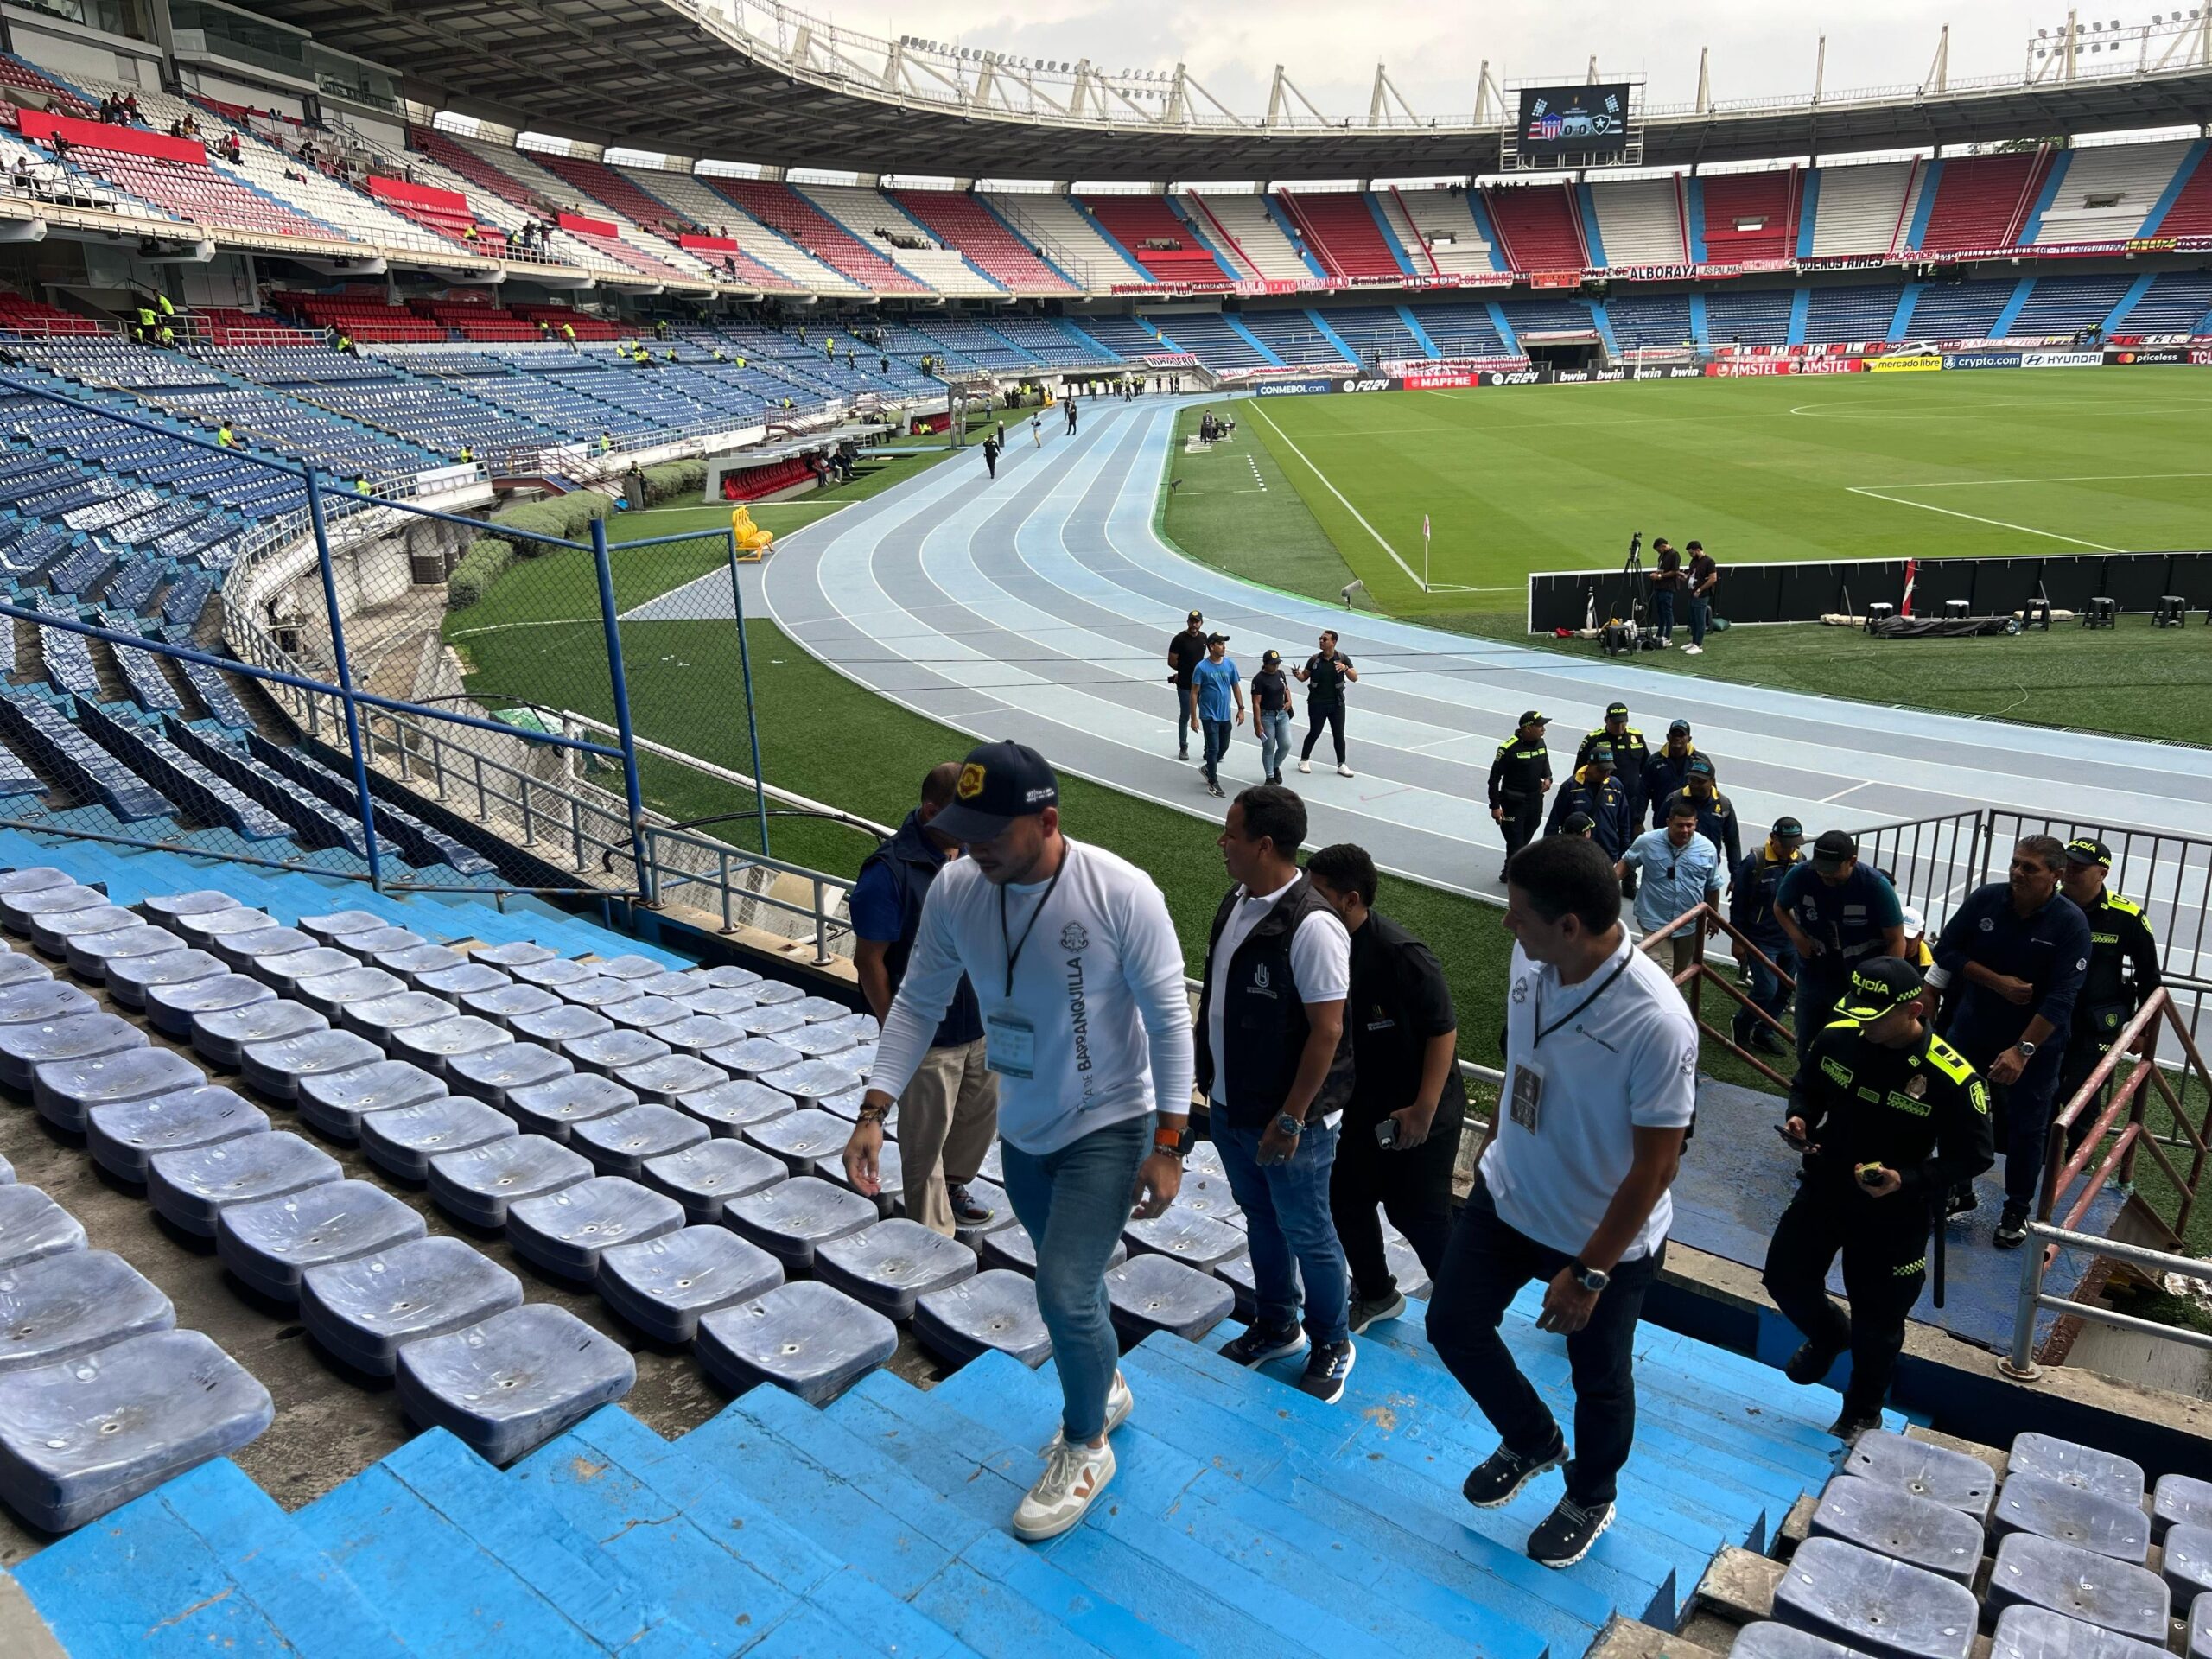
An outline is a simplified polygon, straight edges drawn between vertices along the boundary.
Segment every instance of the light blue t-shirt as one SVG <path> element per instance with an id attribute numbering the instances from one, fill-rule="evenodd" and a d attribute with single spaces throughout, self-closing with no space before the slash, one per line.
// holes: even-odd
<path id="1" fill-rule="evenodd" d="M 1641 876 L 1634 905 L 1638 931 L 1648 937 L 1700 903 L 1719 897 L 1719 854 L 1710 839 L 1694 831 L 1685 846 L 1675 848 L 1663 828 L 1648 831 L 1633 841 L 1623 861 Z"/>
<path id="2" fill-rule="evenodd" d="M 1235 661 L 1225 657 L 1218 664 L 1208 659 L 1200 661 L 1193 670 L 1192 683 L 1197 695 L 1198 710 L 1202 720 L 1229 721 L 1234 715 L 1232 688 L 1240 683 L 1241 677 Z"/>

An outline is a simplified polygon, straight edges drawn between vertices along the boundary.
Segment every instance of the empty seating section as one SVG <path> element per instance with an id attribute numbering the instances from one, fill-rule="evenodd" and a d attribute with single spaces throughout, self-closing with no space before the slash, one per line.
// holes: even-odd
<path id="1" fill-rule="evenodd" d="M 1034 238 L 1058 267 L 1074 278 L 1087 292 L 1102 293 L 1147 279 L 1147 273 L 1107 239 L 1096 222 L 1072 198 L 1050 191 L 989 195 L 991 205 L 1020 234 Z"/>
<path id="2" fill-rule="evenodd" d="M 1593 182 L 1589 188 L 1598 221 L 1599 238 L 1609 265 L 1659 264 L 1669 265 L 1688 263 L 1688 239 L 1682 209 L 1682 181 L 1672 176 L 1655 179 Z"/>
<path id="3" fill-rule="evenodd" d="M 1886 255 L 1903 245 L 1910 220 L 1912 205 L 1926 172 L 1925 162 L 1893 162 L 1855 165 L 1828 165 L 1820 168 L 1810 254 L 1816 257 L 1870 253 Z"/>
<path id="4" fill-rule="evenodd" d="M 931 233 L 880 192 L 858 187 L 810 185 L 799 190 L 819 211 L 832 219 L 862 244 L 880 251 L 890 261 L 938 292 L 977 297 L 998 296 L 1006 291 L 968 262 L 957 249 L 940 245 Z"/>
<path id="5" fill-rule="evenodd" d="M 2156 235 L 2167 236 L 2212 234 L 2212 145 L 2199 145 L 2195 164 L 2172 201 L 2154 228 Z"/>
<path id="6" fill-rule="evenodd" d="M 2169 272 L 2159 273 L 2145 293 L 2121 320 L 2117 332 L 2128 334 L 2212 333 L 2212 272 Z"/>
<path id="7" fill-rule="evenodd" d="M 1547 184 L 1484 187 L 1481 200 L 1511 269 L 1526 271 L 1582 270 L 1589 262 L 1569 187 Z"/>
<path id="8" fill-rule="evenodd" d="M 2007 246 L 2025 222 L 2034 204 L 2036 191 L 2051 161 L 2050 150 L 1949 159 L 1941 162 L 1931 213 L 1916 246 L 1923 251 L 1945 251 Z"/>
<path id="9" fill-rule="evenodd" d="M 1282 191 L 1277 195 L 1294 223 L 1303 230 L 1308 249 L 1331 274 L 1347 280 L 1391 277 L 1403 273 L 1408 263 L 1378 219 L 1367 193 L 1313 193 Z"/>
<path id="10" fill-rule="evenodd" d="M 475 152 L 535 196 L 578 220 L 613 226 L 612 233 L 584 228 L 574 222 L 562 227 L 563 233 L 643 275 L 702 278 L 707 274 L 700 261 L 664 239 L 639 228 L 613 209 L 550 168 L 550 162 L 562 158 L 547 153 L 543 156 L 468 137 L 456 140 Z"/>
<path id="11" fill-rule="evenodd" d="M 326 242 L 347 240 L 346 233 L 308 218 L 205 162 L 172 160 L 87 143 L 72 147 L 69 157 L 73 167 L 197 223 L 260 233 Z"/>
<path id="12" fill-rule="evenodd" d="M 524 342 L 539 340 L 542 333 L 534 322 L 517 315 L 480 292 L 462 289 L 444 299 L 417 298 L 408 301 L 406 309 L 466 340 L 492 342 Z"/>
<path id="13" fill-rule="evenodd" d="M 1692 340 L 1692 320 L 1688 297 L 1681 295 L 1643 295 L 1616 289 L 1607 301 L 1606 309 L 1616 342 L 1624 351 L 1648 347 L 1678 347 Z"/>
<path id="14" fill-rule="evenodd" d="M 26 96 L 10 101 L 52 109 L 54 112 L 88 118 L 95 112 L 92 105 L 13 53 L 0 52 L 0 86 L 10 87 Z"/>
<path id="15" fill-rule="evenodd" d="M 1794 291 L 1785 289 L 1745 290 L 1722 287 L 1706 296 L 1707 338 L 1714 345 L 1735 343 L 1748 346 L 1786 345 Z"/>
<path id="16" fill-rule="evenodd" d="M 1524 340 L 1534 336 L 1597 338 L 1595 319 L 1588 302 L 1562 296 L 1537 294 L 1504 302 L 1501 307 L 1516 334 Z"/>
<path id="17" fill-rule="evenodd" d="M 1815 288 L 1810 290 L 1803 336 L 1807 343 L 1877 342 L 1887 340 L 1904 290 L 1900 285 L 1893 284 L 1850 284 Z"/>
<path id="18" fill-rule="evenodd" d="M 1039 256 L 1039 251 L 1023 241 L 977 197 L 963 192 L 901 190 L 891 199 L 944 243 L 1010 292 L 1027 294 L 1066 294 L 1075 286 Z"/>
<path id="19" fill-rule="evenodd" d="M 669 204 L 679 215 L 739 244 L 741 272 L 758 265 L 763 285 L 772 289 L 795 289 L 836 293 L 858 292 L 860 285 L 831 266 L 810 255 L 712 189 L 702 177 L 684 173 L 626 167 L 620 170 L 642 191 Z M 719 264 L 719 257 L 709 254 L 709 264 Z"/>
<path id="20" fill-rule="evenodd" d="M 1181 198 L 1185 212 L 1204 228 L 1220 255 L 1237 269 L 1240 276 L 1277 282 L 1310 280 L 1314 274 L 1301 257 L 1298 247 L 1269 213 L 1267 202 L 1259 194 L 1188 193 Z"/>
<path id="21" fill-rule="evenodd" d="M 1367 306 L 1331 308 L 1325 318 L 1335 334 L 1356 352 L 1363 364 L 1420 359 L 1428 355 L 1407 322 L 1394 306 Z"/>
<path id="22" fill-rule="evenodd" d="M 2049 206 L 2043 211 L 2031 240 L 2037 245 L 2111 241 L 2140 235 L 2152 212 L 2172 181 L 2176 169 L 2195 152 L 2189 140 L 2162 143 L 2079 146 L 2065 152 L 2063 171 Z"/>
<path id="23" fill-rule="evenodd" d="M 597 160 L 539 150 L 525 159 L 571 186 L 597 203 L 622 214 L 635 226 L 663 241 L 671 242 L 680 234 L 702 228 L 616 168 Z"/>
<path id="24" fill-rule="evenodd" d="M 1177 214 L 1165 197 L 1147 194 L 1090 196 L 1079 200 L 1102 232 L 1135 259 L 1154 281 L 1200 287 L 1229 287 L 1234 278 L 1187 222 Z"/>
<path id="25" fill-rule="evenodd" d="M 798 191 L 782 181 L 702 175 L 702 181 L 747 213 L 782 234 L 811 257 L 831 266 L 866 289 L 877 293 L 927 294 L 927 285 L 862 242 Z"/>
<path id="26" fill-rule="evenodd" d="M 1717 264 L 1790 258 L 1796 250 L 1801 173 L 1794 168 L 1786 170 L 1707 175 L 1700 181 L 1703 201 L 1707 263 Z"/>
<path id="27" fill-rule="evenodd" d="M 1122 359 L 1058 318 L 1010 316 L 995 317 L 989 326 L 992 331 L 1038 361 L 1050 365 L 1084 367 L 1117 365 Z"/>
<path id="28" fill-rule="evenodd" d="M 1296 309 L 1247 310 L 1240 318 L 1247 329 L 1286 364 L 1297 366 L 1354 366 L 1339 348 L 1323 334 L 1309 311 Z"/>
<path id="29" fill-rule="evenodd" d="M 109 334 L 111 330 L 93 320 L 54 308 L 9 291 L 0 290 L 0 331 L 41 336 L 64 335 L 97 336 Z"/>
<path id="30" fill-rule="evenodd" d="M 1920 291 L 1905 332 L 1914 340 L 1965 340 L 1988 338 L 2017 285 L 2005 281 L 1979 281 L 1929 284 Z"/>
<path id="31" fill-rule="evenodd" d="M 1408 307 L 1441 355 L 1447 358 L 1484 358 L 1506 355 L 1509 350 L 1487 306 L 1474 303 L 1417 302 Z"/>
<path id="32" fill-rule="evenodd" d="M 1194 311 L 1166 314 L 1143 319 L 1174 341 L 1173 349 L 1190 353 L 1208 368 L 1218 372 L 1272 366 L 1267 357 L 1218 312 Z"/>
<path id="33" fill-rule="evenodd" d="M 1191 350 L 1173 337 L 1175 325 L 1172 319 L 1154 319 L 1131 315 L 1101 315 L 1077 316 L 1068 319 L 1069 323 L 1104 350 L 1134 362 L 1142 362 L 1146 358 Z"/>
<path id="34" fill-rule="evenodd" d="M 2046 276 L 2036 279 L 2027 301 L 2008 325 L 2007 334 L 2020 336 L 2073 334 L 2082 329 L 2101 324 L 2133 284 L 2133 276 L 2124 274 L 2107 276 Z"/>
<path id="35" fill-rule="evenodd" d="M 1401 206 L 1419 239 L 1427 244 L 1425 257 L 1417 246 L 1412 255 L 1417 273 L 1427 261 L 1440 275 L 1485 272 L 1500 268 L 1474 214 L 1467 192 L 1462 188 L 1391 191 L 1389 198 Z"/>
<path id="36" fill-rule="evenodd" d="M 358 344 L 445 340 L 448 336 L 445 327 L 381 299 L 346 294 L 315 295 L 288 290 L 275 296 L 276 304 L 314 326 L 348 335 Z"/>

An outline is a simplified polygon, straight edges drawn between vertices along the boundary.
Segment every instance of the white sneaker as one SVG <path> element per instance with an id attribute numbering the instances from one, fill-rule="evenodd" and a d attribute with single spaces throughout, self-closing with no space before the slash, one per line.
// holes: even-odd
<path id="1" fill-rule="evenodd" d="M 1684 654 L 1695 655 L 1702 655 L 1704 648 L 1700 645 L 1691 645 L 1682 648 Z"/>
<path id="2" fill-rule="evenodd" d="M 1105 1432 L 1109 1435 L 1127 1420 L 1133 1409 L 1133 1396 L 1122 1374 L 1117 1370 L 1112 1380 L 1106 1404 Z"/>
<path id="3" fill-rule="evenodd" d="M 1355 776 L 1353 771 L 1346 765 L 1340 763 L 1337 768 L 1337 772 L 1338 776 L 1348 779 Z"/>
<path id="4" fill-rule="evenodd" d="M 1042 1541 L 1060 1535 L 1080 1522 L 1096 1495 L 1112 1480 L 1116 1464 L 1109 1444 L 1094 1450 L 1083 1445 L 1071 1446 L 1058 1435 L 1046 1450 L 1045 1471 L 1016 1508 L 1011 1527 L 1017 1537 L 1027 1541 Z"/>
<path id="5" fill-rule="evenodd" d="M 1310 774 L 1312 768 L 1310 760 L 1301 760 L 1298 766 L 1298 771 L 1303 774 Z"/>

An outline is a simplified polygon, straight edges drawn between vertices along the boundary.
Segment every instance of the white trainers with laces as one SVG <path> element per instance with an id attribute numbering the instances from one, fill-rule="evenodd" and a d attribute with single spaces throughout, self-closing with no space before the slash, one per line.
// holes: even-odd
<path id="1" fill-rule="evenodd" d="M 1351 768 L 1347 765 L 1340 763 L 1337 768 L 1338 776 L 1349 779 L 1355 775 Z"/>
<path id="2" fill-rule="evenodd" d="M 1298 771 L 1301 773 L 1310 773 L 1312 770 L 1310 760 L 1302 759 L 1298 766 Z"/>
<path id="3" fill-rule="evenodd" d="M 1106 1403 L 1105 1432 L 1109 1435 L 1127 1420 L 1133 1408 L 1133 1396 L 1118 1369 L 1113 1377 Z"/>
<path id="4" fill-rule="evenodd" d="M 1096 1497 L 1111 1481 L 1116 1466 L 1110 1444 L 1096 1448 L 1070 1443 L 1058 1435 L 1046 1451 L 1046 1471 L 1016 1508 L 1011 1525 L 1015 1536 L 1027 1541 L 1044 1541 L 1070 1530 L 1081 1521 Z"/>

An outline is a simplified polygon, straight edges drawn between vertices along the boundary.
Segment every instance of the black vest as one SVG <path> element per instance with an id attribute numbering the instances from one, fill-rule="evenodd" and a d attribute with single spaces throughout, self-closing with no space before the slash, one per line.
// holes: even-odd
<path id="1" fill-rule="evenodd" d="M 1292 971 L 1291 944 L 1297 928 L 1308 915 L 1328 908 L 1302 874 L 1238 946 L 1229 963 L 1224 983 L 1213 982 L 1214 951 L 1239 896 L 1233 887 L 1219 906 L 1208 936 L 1207 969 L 1195 1022 L 1196 1083 L 1211 1101 L 1217 1068 L 1225 1066 L 1228 1089 L 1223 1098 L 1232 1126 L 1262 1129 L 1280 1111 L 1294 1082 L 1308 1031 L 1308 1019 Z M 1343 1108 L 1350 1099 L 1354 1072 L 1351 1025 L 1347 1018 L 1332 1063 L 1306 1116 L 1310 1123 Z M 1214 996 L 1222 995 L 1224 1055 L 1211 1051 L 1211 1008 Z"/>
<path id="2" fill-rule="evenodd" d="M 902 982 L 929 888 L 942 868 L 943 860 L 926 836 L 915 813 L 910 812 L 898 831 L 864 861 L 860 874 L 876 864 L 887 865 L 898 887 L 901 908 L 899 936 L 887 947 L 884 967 L 894 997 Z M 963 976 L 931 1042 L 933 1047 L 963 1046 L 983 1035 L 978 1001 L 968 979 Z"/>

